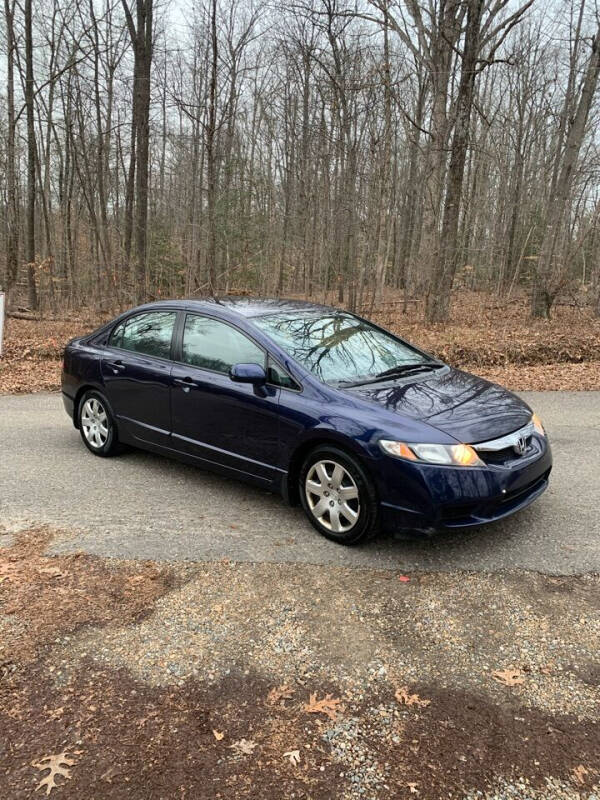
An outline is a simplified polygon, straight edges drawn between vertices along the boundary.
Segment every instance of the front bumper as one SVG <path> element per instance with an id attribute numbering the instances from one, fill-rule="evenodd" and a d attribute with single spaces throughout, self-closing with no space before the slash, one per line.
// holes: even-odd
<path id="1" fill-rule="evenodd" d="M 552 465 L 552 454 L 547 438 L 535 434 L 532 440 L 532 453 L 507 465 L 488 464 L 484 467 L 469 468 L 420 464 L 384 456 L 379 472 L 382 524 L 384 530 L 414 530 L 430 532 L 438 530 L 477 526 L 501 519 L 524 508 L 538 498 L 547 488 Z"/>

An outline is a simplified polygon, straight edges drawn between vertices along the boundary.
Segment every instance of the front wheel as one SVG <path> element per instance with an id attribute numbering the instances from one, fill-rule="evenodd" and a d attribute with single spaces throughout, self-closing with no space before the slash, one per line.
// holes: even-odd
<path id="1" fill-rule="evenodd" d="M 344 451 L 334 447 L 319 447 L 312 451 L 306 459 L 300 472 L 299 492 L 303 508 L 313 526 L 325 537 L 339 543 L 348 545 L 357 543 L 373 536 L 377 531 L 378 520 L 376 495 L 371 481 L 359 462 Z"/>
<path id="2" fill-rule="evenodd" d="M 114 454 L 119 451 L 119 446 L 116 427 L 106 400 L 99 392 L 89 391 L 82 397 L 78 407 L 78 418 L 79 428 L 83 442 L 90 451 L 96 455 L 106 457 Z"/>

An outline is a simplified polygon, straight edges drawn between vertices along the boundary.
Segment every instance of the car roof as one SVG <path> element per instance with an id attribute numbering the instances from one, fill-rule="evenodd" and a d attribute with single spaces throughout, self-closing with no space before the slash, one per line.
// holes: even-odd
<path id="1" fill-rule="evenodd" d="M 331 312 L 340 313 L 340 310 L 330 306 L 296 299 L 270 298 L 242 296 L 225 296 L 208 298 L 170 300 L 158 301 L 141 306 L 136 310 L 167 306 L 202 311 L 208 311 L 221 308 L 248 318 L 274 314 L 302 312 Z"/>

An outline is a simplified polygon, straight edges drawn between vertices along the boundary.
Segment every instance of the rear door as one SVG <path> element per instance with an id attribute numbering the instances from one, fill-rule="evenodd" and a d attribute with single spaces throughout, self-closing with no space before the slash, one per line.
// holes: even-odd
<path id="1" fill-rule="evenodd" d="M 229 375 L 230 367 L 237 363 L 257 363 L 266 368 L 266 353 L 256 342 L 233 325 L 209 316 L 187 312 L 176 351 L 177 363 L 172 366 L 172 438 L 174 447 L 208 462 L 226 467 L 231 471 L 253 476 L 264 481 L 271 481 L 284 471 L 276 466 L 278 461 L 279 405 L 280 387 L 267 384 L 263 387 L 233 382 Z"/>
<path id="2" fill-rule="evenodd" d="M 102 360 L 102 375 L 107 396 L 120 426 L 138 441 L 170 446 L 170 387 L 172 364 L 170 359 L 177 312 L 173 310 L 156 310 L 136 314 L 119 323 L 112 332 Z"/>

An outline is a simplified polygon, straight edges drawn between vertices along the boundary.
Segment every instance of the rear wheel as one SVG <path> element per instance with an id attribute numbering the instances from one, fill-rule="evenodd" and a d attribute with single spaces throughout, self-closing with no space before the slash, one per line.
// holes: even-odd
<path id="1" fill-rule="evenodd" d="M 81 399 L 78 408 L 78 420 L 80 433 L 84 443 L 89 450 L 96 455 L 104 457 L 114 455 L 119 449 L 116 427 L 107 403 L 103 396 L 95 391 L 87 391 Z"/>
<path id="2" fill-rule="evenodd" d="M 335 447 L 319 447 L 312 451 L 305 460 L 300 473 L 299 493 L 303 507 L 311 523 L 325 537 L 342 544 L 355 544 L 377 533 L 377 505 L 375 493 L 371 480 L 357 460 L 345 452 Z"/>

